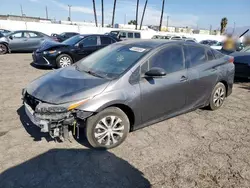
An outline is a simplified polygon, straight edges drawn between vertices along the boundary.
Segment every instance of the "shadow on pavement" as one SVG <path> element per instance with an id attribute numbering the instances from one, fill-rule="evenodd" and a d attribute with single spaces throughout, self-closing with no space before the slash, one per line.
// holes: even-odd
<path id="1" fill-rule="evenodd" d="M 32 66 L 34 68 L 44 70 L 51 70 L 54 68 L 42 66 L 37 65 L 32 62 L 31 61 L 30 66 Z"/>
<path id="2" fill-rule="evenodd" d="M 149 181 L 145 178 L 144 178 L 142 173 L 124 160 L 107 151 L 98 151 L 79 149 L 53 149 L 21 164 L 8 169 L 1 174 L 0 175 L 0 188 L 14 188 L 18 187 L 29 188 L 41 188 L 45 187 L 50 188 L 137 188 L 147 188 L 151 187 Z"/>

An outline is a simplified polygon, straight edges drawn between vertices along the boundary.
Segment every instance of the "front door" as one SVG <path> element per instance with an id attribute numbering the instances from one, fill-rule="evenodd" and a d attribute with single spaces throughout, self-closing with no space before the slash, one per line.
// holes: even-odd
<path id="1" fill-rule="evenodd" d="M 182 111 L 185 106 L 186 100 L 186 92 L 188 85 L 187 71 L 185 67 L 184 59 L 184 55 L 183 51 L 182 46 L 178 45 L 168 45 L 159 51 L 155 54 L 145 63 L 141 67 L 141 73 L 143 74 L 151 68 L 154 67 L 159 67 L 164 69 L 167 73 L 165 77 L 155 78 L 142 78 L 140 82 L 141 96 L 141 106 L 140 106 L 142 117 L 142 123 L 148 122 L 157 118 L 170 116 L 175 113 Z"/>
<path id="2" fill-rule="evenodd" d="M 76 48 L 76 61 L 77 61 L 89 55 L 97 50 L 97 46 L 98 36 L 90 36 L 83 39 L 83 40 L 79 42 L 78 46 Z"/>
<path id="3" fill-rule="evenodd" d="M 21 32 L 16 32 L 11 35 L 10 37 L 11 37 L 10 39 L 9 46 L 12 51 L 19 50 L 21 50 L 26 39 L 26 37 L 24 37 L 23 32 L 19 31 Z"/>

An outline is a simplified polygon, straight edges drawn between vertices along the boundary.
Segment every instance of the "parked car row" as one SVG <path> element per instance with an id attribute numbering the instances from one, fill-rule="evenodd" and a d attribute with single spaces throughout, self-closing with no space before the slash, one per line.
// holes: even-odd
<path id="1" fill-rule="evenodd" d="M 154 39 L 159 39 L 174 40 L 180 40 L 188 42 L 197 42 L 195 38 L 188 38 L 184 36 L 177 36 L 173 35 L 175 36 L 167 35 L 155 35 L 151 38 Z"/>

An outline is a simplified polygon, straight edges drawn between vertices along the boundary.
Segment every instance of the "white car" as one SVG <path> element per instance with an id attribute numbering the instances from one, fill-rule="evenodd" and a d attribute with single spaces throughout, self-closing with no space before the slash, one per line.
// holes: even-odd
<path id="1" fill-rule="evenodd" d="M 221 50 L 222 48 L 222 42 L 217 42 L 217 43 L 211 46 L 209 46 L 213 49 L 217 50 Z"/>

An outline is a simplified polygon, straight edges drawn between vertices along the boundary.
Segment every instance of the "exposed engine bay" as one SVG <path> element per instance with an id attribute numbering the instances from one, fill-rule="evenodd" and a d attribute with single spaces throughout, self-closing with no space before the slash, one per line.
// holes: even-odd
<path id="1" fill-rule="evenodd" d="M 40 128 L 42 132 L 47 133 L 53 138 L 58 138 L 63 141 L 69 138 L 69 132 L 72 131 L 72 134 L 78 138 L 79 138 L 79 127 L 84 125 L 84 121 L 93 114 L 93 112 L 89 112 L 73 109 L 74 110 L 69 110 L 65 107 L 46 103 L 37 99 L 29 94 L 25 91 L 23 91 L 23 101 L 25 109 L 26 114 L 32 122 L 34 124 Z"/>

